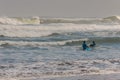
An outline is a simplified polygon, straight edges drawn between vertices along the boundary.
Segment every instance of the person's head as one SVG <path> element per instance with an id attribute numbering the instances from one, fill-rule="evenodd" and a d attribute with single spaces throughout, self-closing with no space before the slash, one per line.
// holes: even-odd
<path id="1" fill-rule="evenodd" d="M 94 46 L 95 45 L 95 41 L 93 41 Z"/>
<path id="2" fill-rule="evenodd" d="M 83 41 L 83 43 L 86 43 L 86 41 Z"/>

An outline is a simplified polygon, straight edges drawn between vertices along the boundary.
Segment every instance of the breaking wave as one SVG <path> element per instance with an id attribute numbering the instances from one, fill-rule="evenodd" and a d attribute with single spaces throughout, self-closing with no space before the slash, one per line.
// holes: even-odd
<path id="1" fill-rule="evenodd" d="M 21 46 L 32 47 L 47 46 L 72 46 L 77 45 L 75 46 L 80 45 L 81 45 L 83 41 L 87 41 L 89 43 L 92 41 L 96 41 L 98 44 L 103 43 L 119 43 L 120 42 L 120 38 L 118 37 L 113 38 L 107 37 L 109 38 L 106 37 L 104 38 L 91 38 L 87 39 L 89 38 L 77 39 L 69 40 L 57 41 L 53 41 L 43 42 L 29 41 L 21 41 L 23 40 L 19 41 L 7 41 L 9 40 L 0 41 L 0 46 L 4 47 L 8 47 L 11 46 L 9 47 L 14 46 Z"/>
<path id="2" fill-rule="evenodd" d="M 9 18 L 11 17 L 1 17 L 0 20 L 0 78 L 4 80 L 20 80 L 24 79 L 25 80 L 28 78 L 31 80 L 32 78 L 53 77 L 57 77 L 83 75 L 97 74 L 101 74 L 120 73 L 120 57 L 119 59 L 120 53 L 119 55 L 120 50 L 119 46 L 120 38 L 120 29 L 119 20 L 120 20 L 119 16 L 109 16 L 111 17 L 101 18 L 91 18 L 86 19 L 84 18 L 75 19 L 67 18 L 47 18 L 33 17 L 29 18 L 15 17 Z M 81 46 L 83 41 L 87 41 L 86 42 L 88 46 L 94 40 L 96 43 L 96 47 L 92 48 L 92 50 L 90 51 L 83 51 Z"/>
<path id="3" fill-rule="evenodd" d="M 120 25 L 92 25 L 94 24 L 90 25 L 86 25 L 88 24 L 83 25 L 73 24 L 65 24 L 61 25 L 48 25 L 32 26 L 24 26 L 8 25 L 0 25 L 0 33 L 1 37 L 7 36 L 8 37 L 36 37 L 51 36 L 56 36 L 54 35 L 58 36 L 57 35 L 71 33 L 69 34 L 76 32 L 82 33 L 78 35 L 84 34 L 83 35 L 87 34 L 87 33 L 92 35 L 95 36 L 100 36 L 98 37 L 102 36 L 100 37 L 106 36 L 104 37 L 111 36 L 116 37 L 118 36 L 119 38 L 120 30 Z"/>
<path id="4" fill-rule="evenodd" d="M 9 24 L 14 25 L 27 24 L 39 24 L 40 22 L 39 17 L 26 18 L 18 17 L 11 17 L 13 18 L 9 17 L 0 17 L 0 24 Z"/>
<path id="5" fill-rule="evenodd" d="M 0 45 L 4 47 L 11 46 L 29 46 L 33 47 L 44 46 L 51 46 L 64 45 L 74 45 L 78 43 L 81 43 L 82 41 L 86 41 L 89 39 L 76 39 L 74 40 L 67 40 L 63 41 L 49 42 L 35 42 L 31 41 L 33 42 L 21 41 L 0 41 Z"/>
<path id="6" fill-rule="evenodd" d="M 104 24 L 119 24 L 120 22 L 120 17 L 118 16 L 111 16 L 104 18 L 41 18 L 38 16 L 34 17 L 0 17 L 0 24 L 11 24 L 15 25 L 26 24 L 43 24 L 58 23 L 67 23 L 82 24 L 101 24 L 99 23 Z"/>
<path id="7" fill-rule="evenodd" d="M 106 20 L 107 18 L 107 20 L 116 21 L 120 21 L 120 16 L 108 16 L 110 17 L 102 18 Z"/>

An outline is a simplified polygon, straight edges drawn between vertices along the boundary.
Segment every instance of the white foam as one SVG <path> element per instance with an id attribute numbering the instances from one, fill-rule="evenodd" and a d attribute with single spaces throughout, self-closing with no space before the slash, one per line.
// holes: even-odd
<path id="1" fill-rule="evenodd" d="M 101 19 L 103 18 L 41 18 L 38 16 L 34 16 L 32 17 L 0 17 L 0 23 L 3 24 L 11 24 L 15 25 L 22 24 L 38 24 L 42 23 L 40 24 L 44 23 L 42 24 L 55 23 L 72 23 L 77 24 L 75 23 L 80 24 L 100 24 L 98 23 L 105 24 L 112 24 L 110 23 L 115 24 L 119 24 L 120 22 L 120 16 L 111 16 Z"/>
<path id="2" fill-rule="evenodd" d="M 118 31 L 119 33 L 120 29 L 120 25 L 81 25 L 69 24 L 65 24 L 63 25 L 54 25 L 50 26 L 52 25 L 48 25 L 32 26 L 22 26 L 6 25 L 0 25 L 0 35 L 12 37 L 37 37 L 46 36 L 50 35 L 54 33 L 62 33 L 62 34 L 70 32 L 78 32 L 76 31 L 81 32 L 86 32 L 101 31 L 112 31 L 113 33 Z M 101 35 L 100 33 L 99 35 Z"/>
<path id="3" fill-rule="evenodd" d="M 27 24 L 40 24 L 40 20 L 39 17 L 26 18 L 20 17 L 16 17 L 12 18 L 8 17 L 0 17 L 0 24 L 5 24 L 6 25 L 7 24 L 14 25 Z"/>
<path id="4" fill-rule="evenodd" d="M 15 67 L 11 68 L 9 68 L 10 64 L 5 65 L 1 65 L 3 68 L 4 69 L 0 68 L 0 73 L 1 73 L 0 77 L 19 78 L 26 78 L 41 77 L 41 78 L 44 77 L 59 77 L 57 76 L 61 77 L 66 76 L 83 75 L 100 74 L 105 74 L 116 73 L 120 73 L 119 66 L 119 65 L 114 64 L 110 62 L 107 60 L 81 60 L 77 61 L 58 61 L 50 62 L 52 61 L 44 63 L 39 62 L 31 64 L 26 63 L 16 64 L 11 65 Z M 101 69 L 100 64 L 101 65 L 104 64 L 108 66 L 106 67 Z M 95 65 L 99 65 L 100 66 L 97 66 Z M 3 74 L 5 75 L 2 75 Z"/>
<path id="5" fill-rule="evenodd" d="M 5 17 L 0 17 L 0 23 L 3 24 L 14 24 L 14 25 L 18 24 L 22 24 L 22 22 L 16 20 L 16 19 Z"/>

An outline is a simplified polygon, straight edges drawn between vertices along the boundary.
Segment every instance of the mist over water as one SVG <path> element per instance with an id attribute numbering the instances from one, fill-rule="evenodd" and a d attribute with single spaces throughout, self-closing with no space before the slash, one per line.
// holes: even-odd
<path id="1" fill-rule="evenodd" d="M 106 73 L 107 74 L 120 72 L 119 68 L 120 66 L 120 57 L 119 59 L 120 53 L 119 54 L 120 50 L 119 44 L 120 45 L 120 24 L 119 16 L 111 16 L 109 17 L 100 19 L 92 18 L 85 19 L 83 18 L 78 19 L 62 18 L 41 18 L 37 17 L 27 18 L 18 18 L 1 17 L 0 20 L 0 73 L 0 77 L 5 78 L 9 77 L 12 78 L 21 78 L 46 77 L 69 76 L 75 75 L 96 74 L 102 74 Z M 97 45 L 90 51 L 83 51 L 81 46 L 83 41 L 86 41 L 88 45 L 93 41 L 95 41 Z"/>

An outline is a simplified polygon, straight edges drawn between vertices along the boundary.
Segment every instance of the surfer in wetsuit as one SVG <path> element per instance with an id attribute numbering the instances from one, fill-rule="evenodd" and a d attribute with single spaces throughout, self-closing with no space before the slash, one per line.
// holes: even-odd
<path id="1" fill-rule="evenodd" d="M 94 40 L 91 45 L 90 43 L 90 47 L 95 47 L 96 44 Z"/>
<path id="2" fill-rule="evenodd" d="M 86 50 L 88 47 L 85 41 L 83 41 L 82 46 L 83 50 Z"/>

